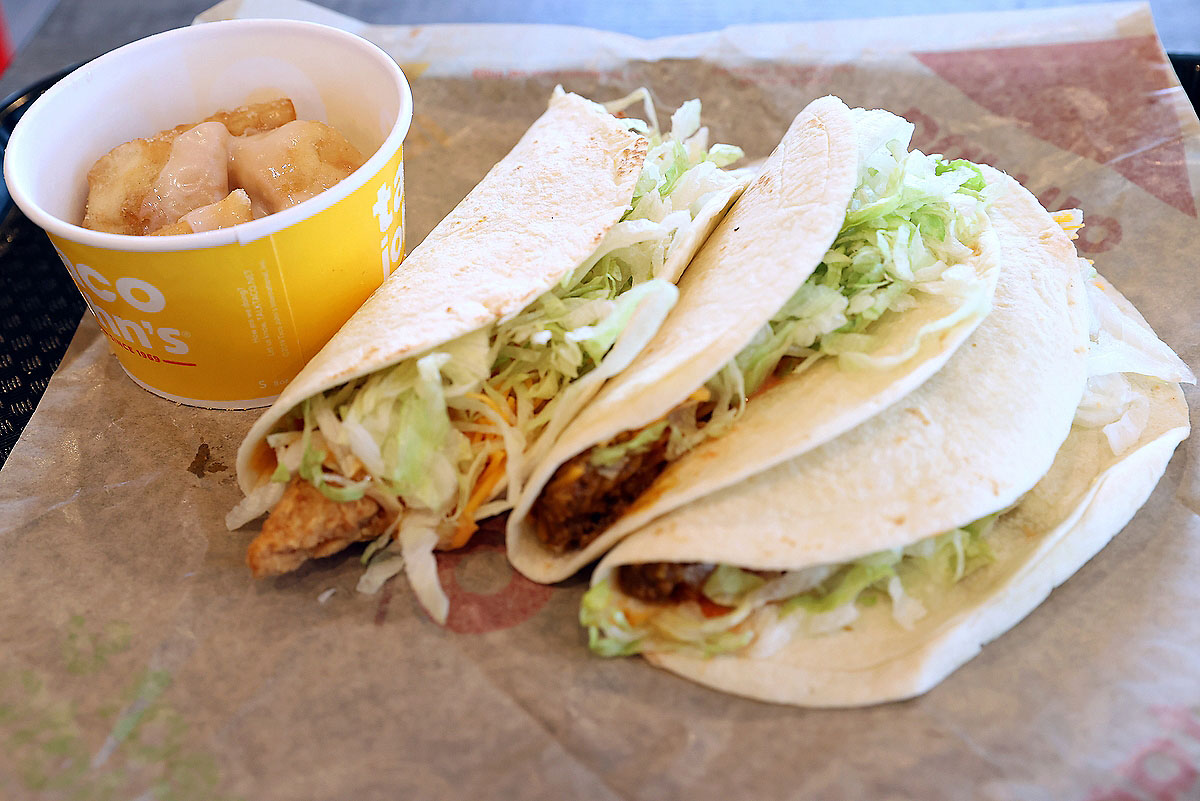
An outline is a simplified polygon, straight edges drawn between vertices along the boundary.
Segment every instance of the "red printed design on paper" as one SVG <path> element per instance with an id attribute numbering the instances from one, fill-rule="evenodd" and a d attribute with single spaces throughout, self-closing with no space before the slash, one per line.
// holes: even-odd
<path id="1" fill-rule="evenodd" d="M 533 617 L 546 605 L 555 589 L 531 581 L 513 570 L 504 559 L 503 523 L 498 520 L 489 520 L 484 523 L 465 549 L 438 554 L 438 576 L 450 603 L 446 627 L 454 632 L 477 634 L 511 628 Z M 505 584 L 494 592 L 478 592 L 464 587 L 459 578 L 460 571 L 475 559 L 491 559 L 498 554 L 497 562 L 503 562 L 509 575 Z"/>
<path id="2" fill-rule="evenodd" d="M 1092 256 L 1111 250 L 1119 244 L 1122 238 L 1122 229 L 1118 219 L 1096 213 L 1079 198 L 1057 186 L 1037 187 L 1035 176 L 1018 173 L 1013 176 L 1019 183 L 1035 192 L 1037 199 L 1042 206 L 1051 211 L 1066 209 L 1084 209 L 1086 224 L 1078 233 L 1075 245 L 1080 252 Z M 915 107 L 910 107 L 900 114 L 915 125 L 912 145 L 926 153 L 937 153 L 949 158 L 962 158 L 999 167 L 1004 166 L 998 157 L 959 134 L 948 130 L 931 116 Z"/>
<path id="3" fill-rule="evenodd" d="M 1145 747 L 1121 770 L 1132 784 L 1157 801 L 1182 801 L 1188 798 L 1196 798 L 1195 793 L 1200 789 L 1197 785 L 1198 770 L 1188 754 L 1179 745 L 1166 738 L 1156 740 Z"/>
<path id="4" fill-rule="evenodd" d="M 1137 749 L 1136 753 L 1115 771 L 1116 777 L 1110 786 L 1095 789 L 1087 797 L 1087 801 L 1192 801 L 1200 797 L 1200 715 L 1197 710 L 1183 707 L 1156 707 L 1151 710 L 1162 727 L 1161 735 L 1154 738 Z"/>
<path id="5" fill-rule="evenodd" d="M 1173 71 L 1153 35 L 1114 40 L 914 54 L 917 59 L 984 108 L 1012 120 L 1034 137 L 1110 167 L 1155 197 L 1190 216 L 1196 217 L 1196 208 L 1188 176 L 1182 134 L 1172 98 L 1160 96 L 1162 90 L 1174 87 Z"/>

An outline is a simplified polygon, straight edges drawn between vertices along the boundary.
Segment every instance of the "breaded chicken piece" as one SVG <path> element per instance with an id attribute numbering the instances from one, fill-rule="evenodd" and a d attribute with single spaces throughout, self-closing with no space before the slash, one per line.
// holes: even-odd
<path id="1" fill-rule="evenodd" d="M 281 499 L 265 522 L 261 532 L 248 546 L 247 563 L 256 578 L 286 573 L 296 569 L 307 560 L 337 553 L 355 542 L 376 539 L 387 527 L 391 517 L 373 500 L 365 497 L 355 501 L 337 502 L 330 500 L 308 482 L 299 478 L 293 478 Z"/>

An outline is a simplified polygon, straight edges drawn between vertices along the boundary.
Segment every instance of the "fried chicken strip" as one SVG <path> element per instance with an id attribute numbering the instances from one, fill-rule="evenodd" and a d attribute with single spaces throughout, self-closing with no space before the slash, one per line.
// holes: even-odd
<path id="1" fill-rule="evenodd" d="M 282 574 L 294 570 L 309 559 L 332 555 L 357 542 L 375 539 L 382 534 L 390 522 L 389 515 L 372 499 L 364 497 L 354 501 L 336 502 L 327 498 L 308 482 L 294 477 L 281 499 L 264 523 L 261 533 L 250 543 L 247 553 L 247 563 L 256 578 Z"/>

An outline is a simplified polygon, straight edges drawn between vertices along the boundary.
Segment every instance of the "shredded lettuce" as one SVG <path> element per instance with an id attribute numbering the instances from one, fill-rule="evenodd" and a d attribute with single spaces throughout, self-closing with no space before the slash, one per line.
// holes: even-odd
<path id="1" fill-rule="evenodd" d="M 855 109 L 861 142 L 859 179 L 839 235 L 814 272 L 737 355 L 705 384 L 713 399 L 704 409 L 705 419 L 698 420 L 696 404 L 686 405 L 670 416 L 671 440 L 667 458 L 675 459 L 707 438 L 723 435 L 744 408 L 746 400 L 780 372 L 806 370 L 822 357 L 835 355 L 843 368 L 883 369 L 900 364 L 916 355 L 922 340 L 987 307 L 990 302 L 988 282 L 964 262 L 977 252 L 989 202 L 984 175 L 977 165 L 962 159 L 950 160 L 908 149 L 915 126 L 885 111 Z M 888 343 L 890 355 L 874 354 L 882 344 L 870 326 L 887 312 L 902 313 L 915 305 L 918 292 L 958 298 L 957 309 L 927 324 L 906 343 Z M 655 441 L 638 439 L 645 448 Z"/>
<path id="2" fill-rule="evenodd" d="M 374 559 L 360 577 L 356 587 L 357 591 L 364 594 L 376 594 L 388 580 L 405 569 L 405 563 L 403 557 L 397 552 L 392 552 L 385 558 Z"/>
<path id="3" fill-rule="evenodd" d="M 635 636 L 627 637 L 623 635 L 633 633 L 633 627 L 626 618 L 624 610 L 613 602 L 613 595 L 609 582 L 605 580 L 591 588 L 584 596 L 581 603 L 580 623 L 589 629 L 589 648 L 602 656 L 622 656 L 631 655 L 638 652 L 639 639 Z M 605 636 L 600 633 L 602 629 L 614 632 Z"/>
<path id="4" fill-rule="evenodd" d="M 746 376 L 746 391 L 752 395 L 787 357 L 811 361 L 822 356 L 838 356 L 843 367 L 885 368 L 911 358 L 923 337 L 954 324 L 988 302 L 988 283 L 963 263 L 977 252 L 979 237 L 986 224 L 987 190 L 980 167 L 961 159 L 950 161 L 909 148 L 913 124 L 886 112 L 855 109 L 861 128 L 867 119 L 874 120 L 876 147 L 863 154 L 858 184 L 839 235 L 814 273 L 735 359 Z M 959 310 L 943 320 L 930 322 L 898 356 L 884 357 L 871 354 L 881 344 L 869 327 L 888 311 L 902 312 L 912 308 L 920 291 L 959 298 Z"/>
<path id="5" fill-rule="evenodd" d="M 733 605 L 742 597 L 766 583 L 763 578 L 751 572 L 726 564 L 719 564 L 707 578 L 701 590 L 704 595 L 715 603 L 722 605 Z"/>
<path id="6" fill-rule="evenodd" d="M 879 551 L 841 565 L 819 565 L 766 578 L 729 564 L 716 565 L 700 590 L 712 602 L 729 608 L 729 613 L 709 618 L 696 602 L 653 604 L 640 602 L 613 590 L 610 577 L 598 582 L 584 595 L 580 616 L 581 624 L 589 628 L 589 644 L 600 655 L 625 655 L 651 649 L 706 654 L 729 653 L 752 647 L 769 652 L 799 633 L 814 636 L 845 625 L 857 618 L 857 608 L 889 599 L 894 621 L 908 629 L 926 613 L 925 604 L 911 593 L 918 587 L 926 598 L 936 600 L 938 588 L 948 588 L 994 559 L 986 539 L 1000 513 L 995 513 L 958 528 L 899 549 Z"/>
<path id="7" fill-rule="evenodd" d="M 282 483 L 269 482 L 258 486 L 239 502 L 225 517 L 225 523 L 228 530 L 233 531 L 256 519 L 274 507 L 282 496 L 285 488 Z"/>
<path id="8" fill-rule="evenodd" d="M 437 564 L 434 551 L 439 543 L 439 537 L 435 527 L 437 523 L 433 516 L 418 514 L 406 514 L 401 520 L 398 537 L 406 574 L 415 595 L 436 623 L 445 624 L 449 610 L 449 601 L 438 579 Z"/>
<path id="9" fill-rule="evenodd" d="M 599 467 L 604 467 L 612 465 L 624 459 L 628 454 L 638 452 L 654 443 L 661 436 L 667 425 L 665 419 L 641 429 L 635 436 L 624 442 L 604 447 L 593 449 L 589 458 L 592 465 Z"/>
<path id="10" fill-rule="evenodd" d="M 606 579 L 591 587 L 581 601 L 580 623 L 589 630 L 589 647 L 600 656 L 624 656 L 639 653 L 651 642 L 651 629 L 644 624 L 635 624 Z M 665 605 L 652 617 L 657 631 L 665 633 L 673 650 L 686 650 L 708 655 L 732 652 L 747 646 L 753 638 L 753 631 L 726 626 L 721 618 L 713 619 L 720 622 L 713 626 L 712 621 L 705 622 L 699 613 L 683 612 Z M 743 614 L 737 622 L 745 619 Z"/>
<path id="11" fill-rule="evenodd" d="M 895 576 L 895 565 L 902 558 L 898 551 L 885 551 L 865 557 L 848 565 L 841 570 L 824 585 L 812 591 L 795 596 L 781 604 L 780 613 L 787 614 L 798 609 L 815 614 L 828 612 L 845 604 L 855 601 L 867 588 L 875 586 Z"/>

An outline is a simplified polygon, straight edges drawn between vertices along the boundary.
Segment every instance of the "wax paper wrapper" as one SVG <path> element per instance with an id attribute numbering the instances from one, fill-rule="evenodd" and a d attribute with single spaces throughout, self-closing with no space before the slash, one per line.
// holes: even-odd
<path id="1" fill-rule="evenodd" d="M 254 582 L 243 561 L 258 524 L 230 534 L 221 520 L 240 497 L 232 473 L 235 450 L 255 415 L 178 407 L 140 390 L 123 375 L 94 323 L 87 319 L 0 477 L 0 797 L 8 799 L 646 799 L 811 798 L 1167 801 L 1200 797 L 1200 529 L 1195 437 L 1180 448 L 1149 502 L 1117 538 L 1028 618 L 933 690 L 917 700 L 857 710 L 817 711 L 768 705 L 715 693 L 634 660 L 591 656 L 575 617 L 586 576 L 552 587 L 533 585 L 507 568 L 498 525 L 487 525 L 467 550 L 440 555 L 439 572 L 453 605 L 444 629 L 429 621 L 400 577 L 374 596 L 356 593 L 361 548 L 308 565 L 292 575 Z M 1088 223 L 1077 244 L 1194 368 L 1200 356 L 1195 260 L 1200 127 L 1164 56 L 1145 5 L 1120 4 L 998 14 L 749 27 L 651 41 L 586 29 L 540 26 L 368 26 L 314 6 L 279 1 L 222 3 L 203 17 L 278 16 L 315 19 L 354 30 L 384 46 L 406 68 L 418 110 L 406 148 L 409 243 L 418 243 L 538 117 L 555 85 L 603 100 L 649 85 L 663 111 L 699 95 L 715 141 L 741 144 L 751 159 L 768 153 L 796 112 L 817 95 L 838 94 L 851 106 L 885 107 L 915 121 L 917 148 L 991 163 L 1021 178 L 1050 209 L 1084 207 Z"/>

